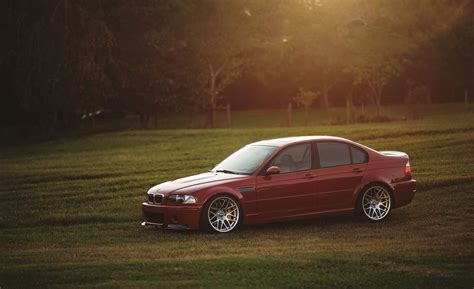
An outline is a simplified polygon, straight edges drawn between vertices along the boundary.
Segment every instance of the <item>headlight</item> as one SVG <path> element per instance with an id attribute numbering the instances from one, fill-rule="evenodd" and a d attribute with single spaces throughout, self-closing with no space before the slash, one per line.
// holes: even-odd
<path id="1" fill-rule="evenodd" d="M 189 204 L 194 204 L 198 201 L 197 200 L 194 196 L 188 195 L 172 195 L 168 197 L 168 201 L 172 203 Z"/>

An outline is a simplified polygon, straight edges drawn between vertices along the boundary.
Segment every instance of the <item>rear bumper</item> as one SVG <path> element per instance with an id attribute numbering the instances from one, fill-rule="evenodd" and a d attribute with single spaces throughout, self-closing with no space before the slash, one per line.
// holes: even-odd
<path id="1" fill-rule="evenodd" d="M 394 184 L 393 185 L 393 191 L 395 202 L 395 206 L 393 207 L 399 207 L 404 206 L 410 203 L 412 200 L 416 192 L 416 180 L 412 179 L 412 180 L 401 182 Z"/>
<path id="2" fill-rule="evenodd" d="M 190 229 L 199 229 L 199 221 L 200 217 L 201 207 L 195 206 L 170 206 L 151 204 L 144 202 L 141 206 L 144 218 L 145 224 L 156 225 L 160 226 L 177 225 L 184 226 Z"/>

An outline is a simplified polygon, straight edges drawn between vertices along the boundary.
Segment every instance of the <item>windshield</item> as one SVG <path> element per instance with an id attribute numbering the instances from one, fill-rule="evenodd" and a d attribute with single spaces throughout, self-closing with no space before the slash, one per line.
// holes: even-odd
<path id="1" fill-rule="evenodd" d="M 240 174 L 246 174 L 250 175 L 278 148 L 272 146 L 252 145 L 248 145 L 235 152 L 224 160 L 213 169 L 214 172 L 220 172 Z"/>

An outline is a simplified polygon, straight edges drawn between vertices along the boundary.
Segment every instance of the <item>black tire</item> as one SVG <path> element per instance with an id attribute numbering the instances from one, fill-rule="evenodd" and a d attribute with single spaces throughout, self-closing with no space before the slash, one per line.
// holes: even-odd
<path id="1" fill-rule="evenodd" d="M 378 183 L 374 183 L 369 185 L 362 190 L 357 200 L 356 207 L 356 214 L 362 219 L 374 222 L 379 222 L 385 220 L 389 215 L 393 206 L 393 198 L 390 190 L 387 186 Z"/>
<path id="2" fill-rule="evenodd" d="M 200 221 L 200 230 L 211 233 L 229 233 L 236 230 L 240 225 L 242 221 L 242 210 L 238 200 L 234 197 L 228 194 L 218 194 L 208 200 L 202 210 Z"/>

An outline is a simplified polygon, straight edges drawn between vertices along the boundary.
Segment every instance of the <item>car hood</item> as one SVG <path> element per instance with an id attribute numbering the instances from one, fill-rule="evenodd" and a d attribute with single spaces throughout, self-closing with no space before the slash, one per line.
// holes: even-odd
<path id="1" fill-rule="evenodd" d="M 159 184 L 149 189 L 148 192 L 149 194 L 162 193 L 166 195 L 174 191 L 205 184 L 214 185 L 218 183 L 220 184 L 226 182 L 247 177 L 247 175 L 238 175 L 234 174 L 218 173 L 208 172 L 178 179 Z"/>

